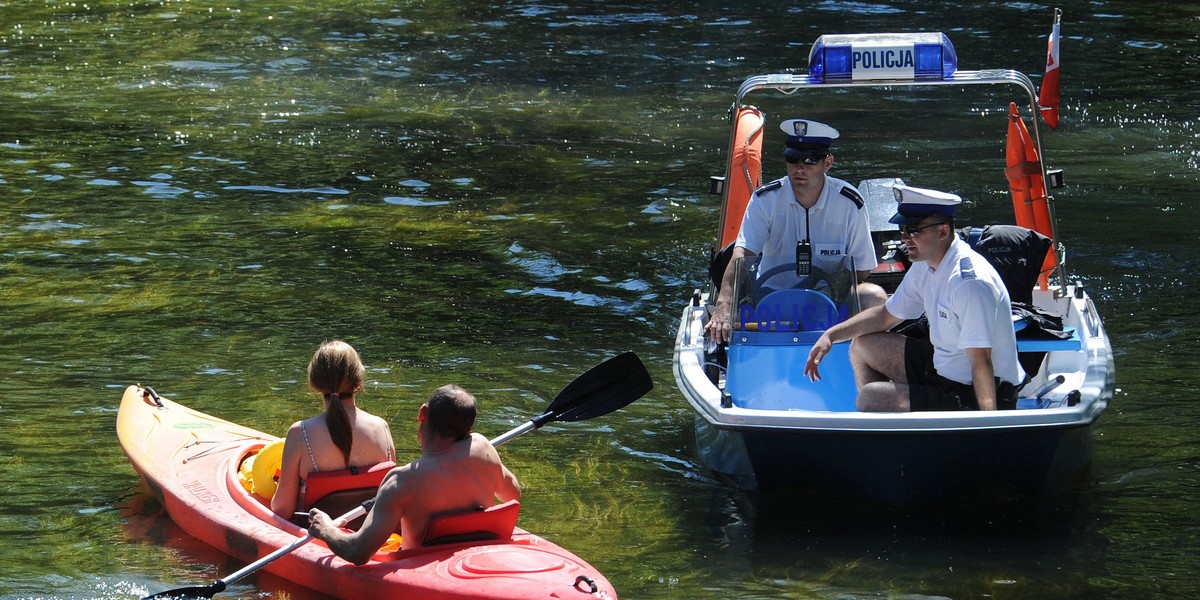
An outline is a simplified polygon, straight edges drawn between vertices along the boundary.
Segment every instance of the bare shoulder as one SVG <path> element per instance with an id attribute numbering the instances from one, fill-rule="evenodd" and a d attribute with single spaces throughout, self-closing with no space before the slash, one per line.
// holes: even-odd
<path id="1" fill-rule="evenodd" d="M 307 426 L 305 421 L 296 421 L 290 425 L 286 433 L 286 437 L 291 438 L 296 437 L 302 435 L 302 427 Z"/>
<path id="2" fill-rule="evenodd" d="M 311 430 L 325 427 L 324 413 L 320 413 L 306 419 L 298 421 L 292 424 L 291 429 L 298 431 L 305 428 Z"/>
<path id="3" fill-rule="evenodd" d="M 487 450 L 494 451 L 494 447 L 491 443 L 490 440 L 481 434 L 474 432 L 470 433 L 470 443 L 473 450 L 478 448 Z"/>
<path id="4" fill-rule="evenodd" d="M 383 429 L 390 430 L 387 420 L 377 415 L 360 410 L 360 419 L 363 419 L 369 423 L 372 427 Z"/>
<path id="5" fill-rule="evenodd" d="M 478 433 L 470 433 L 470 454 L 475 457 L 484 458 L 491 461 L 499 462 L 499 455 L 496 449 L 487 438 Z"/>
<path id="6" fill-rule="evenodd" d="M 416 477 L 416 470 L 413 462 L 392 468 L 385 476 L 380 485 L 380 496 L 401 494 L 405 490 L 409 488 Z"/>
<path id="7" fill-rule="evenodd" d="M 375 414 L 359 409 L 359 413 L 361 417 L 365 417 L 369 420 L 375 422 L 383 422 L 387 423 L 385 419 Z"/>

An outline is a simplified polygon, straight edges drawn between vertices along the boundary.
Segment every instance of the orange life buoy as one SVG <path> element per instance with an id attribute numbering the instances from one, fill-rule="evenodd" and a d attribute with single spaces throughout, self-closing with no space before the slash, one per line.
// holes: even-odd
<path id="1" fill-rule="evenodd" d="M 1050 215 L 1042 165 L 1037 149 L 1015 103 L 1010 103 L 1006 153 L 1006 176 L 1008 180 L 1017 224 L 1042 234 L 1054 241 L 1043 262 L 1039 283 L 1042 289 L 1047 289 L 1048 275 L 1057 265 L 1057 244 Z"/>
<path id="2" fill-rule="evenodd" d="M 764 120 L 763 113 L 753 106 L 746 106 L 739 109 L 734 116 L 734 132 L 730 144 L 730 155 L 726 173 L 726 192 L 721 217 L 718 248 L 723 248 L 737 239 L 746 207 L 753 192 L 761 183 L 762 151 Z"/>

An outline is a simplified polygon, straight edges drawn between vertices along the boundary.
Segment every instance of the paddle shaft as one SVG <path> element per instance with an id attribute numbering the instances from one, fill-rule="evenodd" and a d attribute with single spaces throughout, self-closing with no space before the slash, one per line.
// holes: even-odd
<path id="1" fill-rule="evenodd" d="M 579 376 L 560 392 L 543 413 L 515 428 L 491 440 L 492 445 L 497 446 L 551 422 L 584 420 L 604 415 L 623 407 L 646 394 L 654 386 L 645 367 L 633 352 L 626 352 L 609 359 Z"/>
<path id="2" fill-rule="evenodd" d="M 314 538 L 310 533 L 306 533 L 303 537 L 289 545 L 281 548 L 268 555 L 263 557 L 235 572 L 219 580 L 213 584 L 216 594 L 224 590 L 230 584 L 258 570 L 264 566 L 304 545 Z"/>
<path id="3" fill-rule="evenodd" d="M 531 420 L 503 434 L 494 438 L 490 441 L 493 446 L 499 446 L 515 438 L 532 431 L 540 426 L 535 420 Z"/>
<path id="4" fill-rule="evenodd" d="M 294 542 L 263 557 L 214 583 L 213 587 L 221 586 L 214 593 L 222 591 L 230 584 L 260 569 L 266 565 L 308 543 L 314 538 L 311 534 L 307 532 L 304 536 Z M 335 521 L 340 526 L 366 514 L 375 501 L 374 497 L 344 514 Z"/>

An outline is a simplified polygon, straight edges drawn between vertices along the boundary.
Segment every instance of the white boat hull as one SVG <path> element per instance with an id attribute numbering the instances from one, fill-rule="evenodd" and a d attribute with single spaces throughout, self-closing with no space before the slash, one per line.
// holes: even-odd
<path id="1" fill-rule="evenodd" d="M 1091 461 L 1091 429 L 1112 398 L 1115 382 L 1111 345 L 1091 302 L 1082 290 L 1072 286 L 1059 298 L 1054 288 L 1034 291 L 1035 304 L 1044 310 L 1064 314 L 1064 325 L 1076 328 L 1080 341 L 1079 348 L 1049 351 L 1041 369 L 1024 388 L 1019 410 L 893 413 L 871 413 L 787 408 L 787 398 L 779 398 L 772 409 L 744 408 L 729 400 L 722 405 L 722 376 L 715 381 L 705 372 L 706 357 L 702 323 L 707 298 L 698 294 L 683 312 L 676 340 L 673 371 L 679 389 L 697 413 L 697 442 L 702 460 L 709 467 L 745 489 L 766 491 L 793 487 L 825 489 L 861 499 L 892 504 L 909 504 L 933 500 L 977 488 L 998 487 L 1031 494 L 1061 491 L 1083 474 Z M 1060 375 L 1064 381 L 1036 400 L 1028 395 Z"/>

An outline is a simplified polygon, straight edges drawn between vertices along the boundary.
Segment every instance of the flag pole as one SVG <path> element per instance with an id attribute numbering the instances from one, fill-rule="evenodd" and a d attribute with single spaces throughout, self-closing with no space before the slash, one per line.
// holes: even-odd
<path id="1" fill-rule="evenodd" d="M 1060 72 L 1060 29 L 1062 12 L 1060 8 L 1055 8 L 1053 26 L 1048 42 L 1046 70 L 1039 93 L 1038 101 L 1040 114 L 1052 130 L 1057 128 L 1059 118 L 1060 94 L 1059 90 Z"/>

